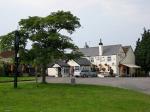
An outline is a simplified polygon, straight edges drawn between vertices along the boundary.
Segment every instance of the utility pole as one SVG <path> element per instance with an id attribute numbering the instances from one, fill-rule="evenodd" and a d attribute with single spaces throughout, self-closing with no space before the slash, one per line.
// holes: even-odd
<path id="1" fill-rule="evenodd" d="M 15 31 L 15 46 L 14 44 L 15 50 L 15 68 L 14 81 L 14 88 L 17 88 L 17 78 L 19 74 L 18 70 L 19 62 L 19 52 L 18 54 L 19 48 L 19 42 L 20 38 L 19 40 L 20 34 L 19 36 L 19 31 Z"/>

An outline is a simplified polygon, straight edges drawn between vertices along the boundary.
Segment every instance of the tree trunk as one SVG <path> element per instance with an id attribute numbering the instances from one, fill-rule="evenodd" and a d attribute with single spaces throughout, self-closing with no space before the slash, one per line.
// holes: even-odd
<path id="1" fill-rule="evenodd" d="M 46 67 L 47 66 L 43 65 L 42 70 L 42 83 L 46 83 Z"/>
<path id="2" fill-rule="evenodd" d="M 146 77 L 149 76 L 149 70 L 145 70 L 145 75 Z"/>
<path id="3" fill-rule="evenodd" d="M 38 69 L 36 65 L 35 67 L 35 75 L 36 85 L 38 82 L 38 78 L 37 69 Z"/>

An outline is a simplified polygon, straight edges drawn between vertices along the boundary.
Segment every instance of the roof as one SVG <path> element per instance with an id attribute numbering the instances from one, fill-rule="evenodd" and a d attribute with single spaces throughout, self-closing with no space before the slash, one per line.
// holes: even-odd
<path id="1" fill-rule="evenodd" d="M 125 55 L 127 53 L 131 46 L 124 46 L 122 47 L 124 52 L 125 52 Z"/>
<path id="2" fill-rule="evenodd" d="M 59 61 L 56 61 L 53 63 L 48 64 L 48 67 L 51 67 L 55 64 L 57 64 L 62 67 L 70 67 L 68 64 L 63 61 L 57 60 Z"/>
<path id="3" fill-rule="evenodd" d="M 70 67 L 68 64 L 63 61 L 56 61 L 56 63 L 62 67 Z"/>
<path id="4" fill-rule="evenodd" d="M 90 66 L 91 64 L 91 63 L 88 59 L 84 58 L 81 58 L 73 60 L 80 65 L 83 66 Z"/>
<path id="5" fill-rule="evenodd" d="M 5 51 L 0 53 L 0 57 L 5 58 L 10 58 L 14 56 L 15 54 L 15 52 L 13 51 Z"/>
<path id="6" fill-rule="evenodd" d="M 130 68 L 141 68 L 141 67 L 134 64 L 121 64 L 124 65 Z"/>
<path id="7" fill-rule="evenodd" d="M 116 45 L 113 45 L 103 46 L 103 56 L 105 56 L 114 55 L 118 53 L 121 46 L 120 44 Z M 86 56 L 98 56 L 99 54 L 99 47 L 92 47 L 88 48 L 80 48 L 79 51 L 81 52 Z"/>

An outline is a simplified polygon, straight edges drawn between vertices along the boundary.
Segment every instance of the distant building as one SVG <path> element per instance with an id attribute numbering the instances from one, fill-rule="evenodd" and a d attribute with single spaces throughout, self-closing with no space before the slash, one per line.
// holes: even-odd
<path id="1" fill-rule="evenodd" d="M 84 58 L 80 58 L 78 59 L 70 60 L 67 62 L 68 66 L 69 64 L 72 70 L 73 68 L 73 71 L 78 71 L 87 70 L 91 70 L 91 66 L 92 64 L 88 59 Z"/>
<path id="2" fill-rule="evenodd" d="M 59 61 L 61 60 L 57 61 L 53 63 L 48 65 L 48 70 L 47 68 L 48 72 L 48 76 L 61 77 L 65 77 L 69 76 L 70 70 L 70 66 L 66 63 L 63 61 Z"/>
<path id="3" fill-rule="evenodd" d="M 131 46 L 122 46 L 121 44 L 113 45 L 104 46 L 101 40 L 101 38 L 98 47 L 90 47 L 86 44 L 87 45 L 84 45 L 89 47 L 82 48 L 81 48 L 78 50 L 84 54 L 84 58 L 88 59 L 91 63 L 97 67 L 98 70 L 99 68 L 99 72 L 106 74 L 110 73 L 110 70 L 112 70 L 115 75 L 123 76 L 134 75 L 136 73 L 136 69 L 140 68 L 139 66 L 135 65 L 135 56 Z"/>
<path id="4" fill-rule="evenodd" d="M 74 72 L 85 70 L 91 70 L 91 63 L 88 59 L 84 58 L 82 58 L 78 59 L 70 60 L 66 62 L 61 60 L 57 61 L 56 60 L 53 64 L 49 64 L 48 67 L 47 71 L 48 69 L 48 76 L 61 77 L 73 76 L 74 74 Z"/>
<path id="5" fill-rule="evenodd" d="M 3 51 L 5 52 L 0 52 L 0 61 L 7 63 L 12 63 L 13 62 L 12 58 L 15 54 L 14 51 Z"/>

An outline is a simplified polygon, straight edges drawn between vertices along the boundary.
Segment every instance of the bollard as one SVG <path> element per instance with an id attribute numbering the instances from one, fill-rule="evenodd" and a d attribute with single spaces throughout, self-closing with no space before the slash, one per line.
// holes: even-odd
<path id="1" fill-rule="evenodd" d="M 71 77 L 71 84 L 74 85 L 76 83 L 75 78 L 76 77 Z"/>

